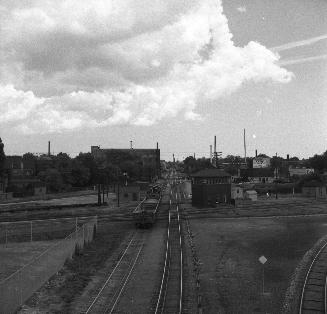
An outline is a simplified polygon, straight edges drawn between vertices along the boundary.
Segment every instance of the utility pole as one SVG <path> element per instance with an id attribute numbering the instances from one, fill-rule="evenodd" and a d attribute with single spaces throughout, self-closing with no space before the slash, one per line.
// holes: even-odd
<path id="1" fill-rule="evenodd" d="M 101 204 L 101 196 L 100 185 L 98 182 L 98 206 L 102 205 Z"/>
<path id="2" fill-rule="evenodd" d="M 246 165 L 247 163 L 246 148 L 246 136 L 245 127 L 244 130 L 243 138 L 244 142 L 244 161 Z"/>

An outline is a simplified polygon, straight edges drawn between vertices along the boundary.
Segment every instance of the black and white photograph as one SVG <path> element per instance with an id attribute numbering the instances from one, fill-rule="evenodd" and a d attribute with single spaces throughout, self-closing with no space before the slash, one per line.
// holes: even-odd
<path id="1" fill-rule="evenodd" d="M 327 313 L 327 0 L 0 0 L 0 314 L 311 314 Z"/>

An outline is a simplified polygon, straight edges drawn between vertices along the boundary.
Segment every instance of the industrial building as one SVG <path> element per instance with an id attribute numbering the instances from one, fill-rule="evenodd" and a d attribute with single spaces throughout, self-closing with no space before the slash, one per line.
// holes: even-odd
<path id="1" fill-rule="evenodd" d="M 246 178 L 249 182 L 256 183 L 273 183 L 275 178 L 274 172 L 275 171 L 269 168 L 255 168 L 241 169 L 243 168 L 239 169 L 239 177 L 242 178 Z"/>
<path id="2" fill-rule="evenodd" d="M 215 206 L 220 203 L 231 203 L 231 176 L 223 170 L 219 169 L 206 169 L 200 171 L 196 173 L 191 176 L 192 180 L 192 205 L 198 207 L 204 207 Z"/>

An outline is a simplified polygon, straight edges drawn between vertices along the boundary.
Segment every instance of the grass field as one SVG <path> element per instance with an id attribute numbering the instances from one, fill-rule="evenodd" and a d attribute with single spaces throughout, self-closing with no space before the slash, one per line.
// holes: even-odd
<path id="1" fill-rule="evenodd" d="M 203 295 L 203 307 L 205 313 L 281 313 L 281 309 L 287 288 L 294 270 L 307 250 L 311 248 L 318 239 L 327 233 L 327 218 L 316 217 L 304 218 L 290 218 L 239 219 L 222 220 L 216 219 L 194 219 L 190 220 L 198 255 L 201 260 L 201 288 Z M 270 293 L 262 297 L 262 266 L 257 259 L 263 254 L 268 260 L 265 266 L 265 291 Z"/>
<path id="2" fill-rule="evenodd" d="M 20 268 L 27 264 L 48 248 L 57 241 L 37 241 L 35 242 L 9 243 L 5 246 L 6 245 L 0 245 L 0 282 L 16 271 Z"/>

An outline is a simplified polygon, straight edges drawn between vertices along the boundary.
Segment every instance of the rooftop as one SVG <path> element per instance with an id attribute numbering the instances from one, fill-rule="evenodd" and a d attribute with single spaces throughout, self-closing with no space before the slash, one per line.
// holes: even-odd
<path id="1" fill-rule="evenodd" d="M 214 177 L 230 177 L 232 176 L 223 170 L 219 169 L 203 169 L 205 170 L 201 170 L 196 173 L 191 175 L 193 177 L 199 177 L 203 178 Z"/>

